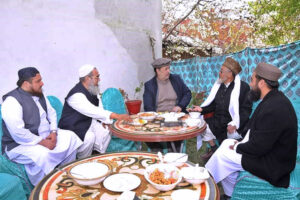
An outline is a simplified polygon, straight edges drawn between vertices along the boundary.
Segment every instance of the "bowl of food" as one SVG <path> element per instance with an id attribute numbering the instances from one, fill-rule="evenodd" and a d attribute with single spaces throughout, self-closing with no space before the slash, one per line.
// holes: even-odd
<path id="1" fill-rule="evenodd" d="M 203 167 L 197 167 L 199 166 L 194 167 L 190 166 L 191 167 L 185 167 L 181 169 L 181 173 L 185 181 L 192 184 L 198 184 L 202 183 L 210 177 L 210 176 L 207 169 Z"/>
<path id="2" fill-rule="evenodd" d="M 152 120 L 156 118 L 157 114 L 156 112 L 141 112 L 137 114 L 139 118 L 146 120 Z"/>
<path id="3" fill-rule="evenodd" d="M 163 191 L 168 191 L 174 189 L 177 184 L 181 182 L 182 178 L 182 176 L 179 169 L 176 167 L 172 165 L 166 164 L 154 164 L 147 167 L 146 168 L 144 172 L 144 176 L 145 178 L 152 186 L 158 190 Z"/>
<path id="4" fill-rule="evenodd" d="M 185 120 L 186 125 L 191 127 L 196 126 L 200 126 L 202 124 L 202 120 L 199 118 L 189 118 Z"/>
<path id="5" fill-rule="evenodd" d="M 112 170 L 111 166 L 106 163 L 97 161 L 99 162 L 84 162 L 73 165 L 72 167 L 68 169 L 67 173 L 69 177 L 76 181 L 78 184 L 83 185 L 93 185 L 97 184 L 101 182 L 110 174 Z"/>
<path id="6" fill-rule="evenodd" d="M 189 116 L 194 119 L 195 119 L 199 118 L 201 114 L 199 113 L 201 112 L 189 112 Z"/>
<path id="7" fill-rule="evenodd" d="M 179 121 L 177 120 L 185 115 L 186 114 L 182 112 L 176 113 L 178 112 L 168 112 L 170 113 L 165 113 L 159 116 L 162 117 L 163 117 L 165 122 L 174 122 Z"/>
<path id="8" fill-rule="evenodd" d="M 177 167 L 178 167 L 182 166 L 186 161 L 187 163 L 188 157 L 188 155 L 184 153 L 178 153 L 170 152 L 172 153 L 168 153 L 164 155 L 163 159 L 165 163 L 173 165 Z"/>

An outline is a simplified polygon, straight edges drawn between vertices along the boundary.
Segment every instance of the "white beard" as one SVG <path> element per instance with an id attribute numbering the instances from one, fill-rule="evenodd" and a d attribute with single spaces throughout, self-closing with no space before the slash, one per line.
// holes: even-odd
<path id="1" fill-rule="evenodd" d="M 96 95 L 100 94 L 100 92 L 99 85 L 95 85 L 97 86 L 93 85 L 93 83 L 92 83 L 90 84 L 89 85 L 88 90 L 92 95 Z"/>

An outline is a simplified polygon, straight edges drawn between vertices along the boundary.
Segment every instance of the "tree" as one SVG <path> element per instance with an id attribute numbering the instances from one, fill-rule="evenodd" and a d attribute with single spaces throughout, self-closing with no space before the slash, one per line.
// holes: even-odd
<path id="1" fill-rule="evenodd" d="M 255 28 L 255 36 L 267 44 L 272 45 L 277 45 L 289 43 L 295 41 L 300 40 L 300 0 L 257 0 L 259 1 L 250 2 L 250 12 L 254 15 L 253 19 L 253 23 Z"/>
<path id="2" fill-rule="evenodd" d="M 209 0 L 163 0 L 163 7 L 162 21 L 163 27 L 163 49 L 164 55 L 172 58 L 173 59 L 180 59 L 197 56 L 210 56 L 223 54 L 238 51 L 248 46 L 252 43 L 252 37 L 253 28 L 250 26 L 248 10 L 248 5 L 246 1 L 225 0 L 221 1 Z"/>

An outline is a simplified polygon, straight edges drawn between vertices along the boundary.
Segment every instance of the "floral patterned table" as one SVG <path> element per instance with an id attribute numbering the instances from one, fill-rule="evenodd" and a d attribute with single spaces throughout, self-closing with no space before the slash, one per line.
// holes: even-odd
<path id="1" fill-rule="evenodd" d="M 103 182 L 92 186 L 86 186 L 78 185 L 77 183 L 67 176 L 66 171 L 73 165 L 79 162 L 89 162 L 93 161 L 95 162 L 99 161 L 104 162 L 112 166 L 113 170 L 112 174 L 123 173 L 130 173 L 136 175 L 141 179 L 141 183 L 137 188 L 133 190 L 141 200 L 171 200 L 171 194 L 174 190 L 181 189 L 190 189 L 199 191 L 199 199 L 203 199 L 212 200 L 219 199 L 219 190 L 212 178 L 201 184 L 196 185 L 192 185 L 183 181 L 172 190 L 171 191 L 163 192 L 157 190 L 145 180 L 143 175 L 145 167 L 152 164 L 158 163 L 158 158 L 156 154 L 141 152 L 124 152 L 120 153 L 114 153 L 98 155 L 87 158 L 83 160 L 77 161 L 60 168 L 63 170 L 54 170 L 49 174 L 35 187 L 30 196 L 30 200 L 49 200 L 47 199 L 66 200 L 72 199 L 79 200 L 88 200 L 92 199 L 101 200 L 116 200 L 121 193 L 109 191 L 103 186 Z M 193 164 L 187 163 L 183 167 Z"/>
<path id="2" fill-rule="evenodd" d="M 125 123 L 123 120 L 117 120 L 111 125 L 109 127 L 112 133 L 116 136 L 123 139 L 135 141 L 146 142 L 170 142 L 177 141 L 181 140 L 181 141 L 198 136 L 206 130 L 206 124 L 203 119 L 201 126 L 194 126 L 192 127 L 184 126 L 162 127 L 150 129 L 150 128 L 139 127 Z M 176 148 L 172 143 L 173 151 L 176 152 Z M 181 145 L 180 152 L 182 152 L 183 146 L 183 142 Z M 141 145 L 139 145 L 139 150 L 141 150 Z"/>

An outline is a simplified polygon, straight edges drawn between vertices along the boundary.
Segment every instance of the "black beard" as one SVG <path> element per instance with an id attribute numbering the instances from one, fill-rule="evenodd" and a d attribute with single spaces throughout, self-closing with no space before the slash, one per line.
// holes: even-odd
<path id="1" fill-rule="evenodd" d="M 37 92 L 30 92 L 32 96 L 36 96 L 41 98 L 43 95 L 43 93 Z"/>
<path id="2" fill-rule="evenodd" d="M 255 102 L 259 100 L 261 96 L 261 91 L 258 89 L 250 89 L 249 93 L 249 97 L 252 102 Z"/>

